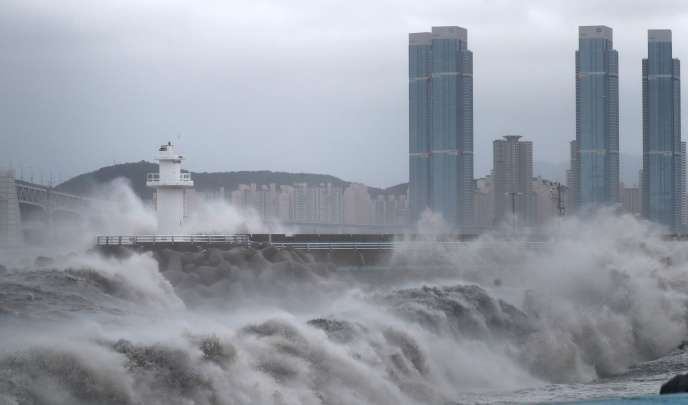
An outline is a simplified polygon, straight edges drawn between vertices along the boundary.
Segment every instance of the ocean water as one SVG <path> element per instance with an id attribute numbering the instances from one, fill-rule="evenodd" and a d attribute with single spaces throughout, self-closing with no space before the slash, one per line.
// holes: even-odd
<path id="1" fill-rule="evenodd" d="M 401 246 L 385 271 L 338 271 L 332 264 L 318 263 L 306 254 L 270 248 L 211 249 L 192 253 L 165 251 L 108 258 L 83 248 L 67 255 L 63 249 L 39 253 L 23 250 L 1 252 L 0 261 L 0 404 L 356 404 L 463 404 L 572 403 L 600 404 L 683 403 L 687 396 L 656 396 L 662 383 L 678 373 L 688 372 L 688 353 L 680 349 L 688 334 L 688 249 L 680 242 L 664 242 L 659 231 L 630 217 L 605 215 L 591 222 L 565 221 L 549 230 L 550 238 L 544 247 L 530 250 L 522 239 L 505 240 L 488 235 L 461 248 L 447 250 L 432 243 Z"/>
<path id="2" fill-rule="evenodd" d="M 618 405 L 629 404 L 638 405 L 667 404 L 671 405 L 676 404 L 683 404 L 688 403 L 688 395 L 680 394 L 682 395 L 666 395 L 662 396 L 656 395 L 650 395 L 611 399 L 603 399 L 587 401 L 581 401 L 575 402 L 575 404 L 594 405 Z"/>

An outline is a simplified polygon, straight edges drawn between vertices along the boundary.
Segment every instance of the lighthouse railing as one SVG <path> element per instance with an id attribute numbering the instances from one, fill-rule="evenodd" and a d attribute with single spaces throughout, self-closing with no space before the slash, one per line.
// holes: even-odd
<path id="1" fill-rule="evenodd" d="M 146 182 L 147 186 L 151 187 L 164 186 L 193 186 L 193 181 L 190 172 L 184 172 L 180 173 L 179 177 L 172 179 L 167 178 L 162 181 L 159 173 L 147 173 L 146 178 Z"/>

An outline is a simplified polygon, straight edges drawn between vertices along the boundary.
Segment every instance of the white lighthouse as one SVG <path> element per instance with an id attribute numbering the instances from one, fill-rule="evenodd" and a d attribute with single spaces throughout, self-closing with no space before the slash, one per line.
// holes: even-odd
<path id="1" fill-rule="evenodd" d="M 173 144 L 169 141 L 168 144 L 162 145 L 159 149 L 159 173 L 148 173 L 146 182 L 147 186 L 156 189 L 156 206 L 158 225 L 158 234 L 163 235 L 179 235 L 183 225 L 186 209 L 185 190 L 193 187 L 194 183 L 189 173 L 181 173 L 181 164 L 183 157 L 177 153 Z"/>

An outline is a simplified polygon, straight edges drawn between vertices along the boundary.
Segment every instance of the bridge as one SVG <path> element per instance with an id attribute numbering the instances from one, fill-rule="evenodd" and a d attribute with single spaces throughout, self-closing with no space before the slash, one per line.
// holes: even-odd
<path id="1" fill-rule="evenodd" d="M 0 171 L 0 246 L 17 246 L 27 239 L 34 240 L 44 233 L 46 229 L 57 223 L 64 221 L 81 220 L 84 212 L 90 205 L 90 200 L 83 197 L 57 191 L 51 187 L 36 184 L 16 179 L 13 170 Z"/>

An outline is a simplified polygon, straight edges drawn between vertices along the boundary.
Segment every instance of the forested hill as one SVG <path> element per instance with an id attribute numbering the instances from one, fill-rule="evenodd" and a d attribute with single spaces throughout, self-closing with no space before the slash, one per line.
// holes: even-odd
<path id="1" fill-rule="evenodd" d="M 222 187 L 229 191 L 237 189 L 240 184 L 249 184 L 253 183 L 261 185 L 265 184 L 292 185 L 296 183 L 306 183 L 312 186 L 329 183 L 337 186 L 347 187 L 350 183 L 334 176 L 322 174 L 277 172 L 269 171 L 239 171 L 235 172 L 192 172 L 192 177 L 195 183 L 195 189 L 199 191 L 217 190 Z M 59 191 L 82 195 L 87 195 L 94 191 L 98 186 L 109 182 L 117 178 L 123 178 L 129 181 L 135 193 L 143 199 L 148 199 L 152 198 L 153 189 L 146 187 L 146 174 L 158 171 L 157 163 L 143 161 L 138 162 L 119 164 L 101 168 L 95 171 L 79 175 L 68 180 L 56 187 Z M 406 184 L 401 184 L 386 189 L 370 188 L 371 194 L 390 193 L 398 194 L 405 192 Z"/>

